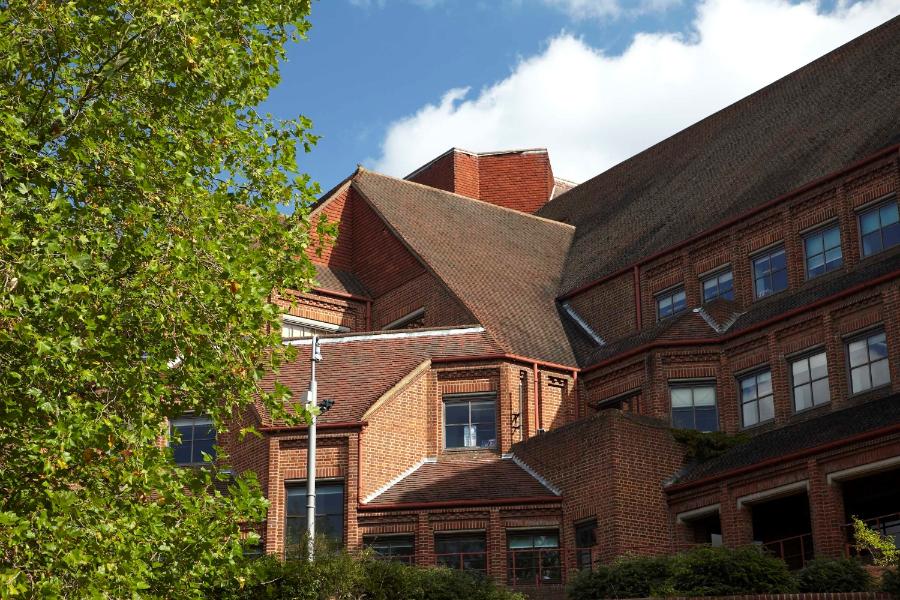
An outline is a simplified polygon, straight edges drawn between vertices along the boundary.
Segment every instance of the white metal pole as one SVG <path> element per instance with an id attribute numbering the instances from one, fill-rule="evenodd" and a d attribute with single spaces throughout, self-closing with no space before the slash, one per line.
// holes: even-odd
<path id="1" fill-rule="evenodd" d="M 307 459 L 307 525 L 308 547 L 308 557 L 310 561 L 314 560 L 315 550 L 316 487 L 316 417 L 314 413 L 308 430 Z M 311 376 L 309 388 L 307 395 L 307 409 L 315 410 L 317 403 L 316 362 L 321 359 L 318 346 L 319 342 L 317 335 L 313 335 L 311 346 Z"/>

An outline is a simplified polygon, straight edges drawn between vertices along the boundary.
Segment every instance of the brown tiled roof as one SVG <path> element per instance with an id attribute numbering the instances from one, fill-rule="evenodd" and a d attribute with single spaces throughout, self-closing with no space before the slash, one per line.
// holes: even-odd
<path id="1" fill-rule="evenodd" d="M 697 234 L 900 141 L 900 16 L 791 74 L 610 169 L 545 205 L 537 214 L 577 226 L 560 292 L 570 291 Z"/>
<path id="2" fill-rule="evenodd" d="M 798 423 L 757 435 L 747 442 L 737 446 L 718 457 L 693 466 L 674 483 L 678 484 L 695 481 L 776 458 L 811 449 L 834 442 L 851 439 L 857 436 L 895 425 L 900 425 L 900 394 L 895 393 L 881 399 L 822 415 L 815 412 L 817 416 Z"/>
<path id="3" fill-rule="evenodd" d="M 330 268 L 329 266 L 316 263 L 316 287 L 326 290 L 331 291 L 359 296 L 369 297 L 369 292 L 354 274 L 349 272 Z"/>
<path id="4" fill-rule="evenodd" d="M 465 500 L 489 500 L 523 498 L 555 498 L 556 494 L 510 459 L 504 459 L 494 454 L 476 456 L 466 453 L 466 457 L 441 457 L 436 462 L 423 464 L 412 473 L 392 486 L 367 504 L 371 505 L 424 503 Z"/>
<path id="5" fill-rule="evenodd" d="M 447 286 L 495 338 L 504 351 L 557 363 L 574 364 L 574 357 L 555 299 L 567 251 L 573 235 L 573 227 L 414 183 L 360 170 L 353 179 L 353 185 L 374 208 L 395 233 Z"/>
<path id="6" fill-rule="evenodd" d="M 318 398 L 335 400 L 333 408 L 320 417 L 319 422 L 356 422 L 375 401 L 424 361 L 437 356 L 460 356 L 498 353 L 498 349 L 485 333 L 471 333 L 439 335 L 454 330 L 416 330 L 415 335 L 424 337 L 394 337 L 398 332 L 381 333 L 374 339 L 359 339 L 366 334 L 322 335 L 323 343 L 321 347 L 323 359 L 317 366 Z M 261 384 L 264 390 L 272 391 L 275 379 L 292 390 L 294 401 L 300 401 L 309 384 L 309 345 L 300 346 L 297 360 L 282 367 L 278 374 L 267 373 Z M 262 414 L 264 425 L 272 424 L 271 418 Z M 335 344 L 333 340 L 353 340 Z"/>

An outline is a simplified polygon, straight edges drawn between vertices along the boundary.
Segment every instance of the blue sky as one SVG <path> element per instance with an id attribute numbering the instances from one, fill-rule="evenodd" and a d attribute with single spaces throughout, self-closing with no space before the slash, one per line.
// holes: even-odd
<path id="1" fill-rule="evenodd" d="M 477 151 L 524 147 L 548 147 L 556 175 L 581 181 L 783 75 L 900 12 L 900 0 L 873 0 L 834 2 L 770 0 L 319 0 L 312 5 L 310 40 L 289 46 L 289 60 L 282 68 L 282 80 L 263 107 L 278 117 L 309 116 L 322 139 L 311 154 L 300 157 L 300 166 L 327 190 L 361 164 L 399 177 L 453 145 Z"/>

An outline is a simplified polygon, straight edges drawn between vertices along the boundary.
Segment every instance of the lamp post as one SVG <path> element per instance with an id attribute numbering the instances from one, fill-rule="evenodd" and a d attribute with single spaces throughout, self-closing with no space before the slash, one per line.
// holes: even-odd
<path id="1" fill-rule="evenodd" d="M 309 388 L 306 394 L 306 407 L 312 414 L 311 420 L 308 430 L 307 459 L 307 517 L 308 557 L 311 562 L 314 558 L 315 550 L 316 486 L 316 430 L 317 418 L 315 409 L 317 405 L 317 394 L 316 365 L 322 358 L 319 346 L 319 339 L 317 335 L 313 335 L 311 345 L 311 375 Z"/>

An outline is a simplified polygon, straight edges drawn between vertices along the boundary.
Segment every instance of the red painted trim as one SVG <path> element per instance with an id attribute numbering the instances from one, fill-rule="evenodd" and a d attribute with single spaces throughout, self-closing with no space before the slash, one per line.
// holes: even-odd
<path id="1" fill-rule="evenodd" d="M 705 485 L 771 466 L 781 464 L 850 444 L 865 441 L 900 431 L 900 422 L 895 424 L 839 440 L 834 441 L 785 455 L 772 458 L 744 467 L 734 469 L 720 473 L 695 481 L 672 485 L 663 489 L 668 493 L 673 493 Z"/>
<path id="2" fill-rule="evenodd" d="M 569 366 L 535 359 L 513 354 L 503 353 L 460 356 L 445 356 L 433 357 L 431 361 L 438 364 L 460 362 L 476 362 L 498 360 L 507 360 L 534 365 L 570 372 L 578 372 L 578 367 Z"/>
<path id="3" fill-rule="evenodd" d="M 348 293 L 330 290 L 318 287 L 313 287 L 309 291 L 342 299 L 346 299 L 369 303 L 371 302 L 371 299 L 367 297 Z"/>
<path id="4" fill-rule="evenodd" d="M 642 328 L 642 304 L 641 297 L 640 274 L 640 266 L 636 264 L 633 270 L 634 284 L 633 282 L 636 320 L 636 327 L 639 332 Z"/>
<path id="5" fill-rule="evenodd" d="M 827 297 L 782 313 L 774 317 L 759 322 L 744 329 L 727 334 L 718 338 L 696 338 L 690 339 L 654 341 L 581 369 L 581 373 L 587 373 L 655 348 L 706 345 L 723 343 L 766 327 L 772 324 L 815 309 L 819 307 L 893 279 L 900 277 L 900 268 L 876 278 L 864 282 Z"/>
<path id="6" fill-rule="evenodd" d="M 364 429 L 369 423 L 365 421 L 348 421 L 346 422 L 321 422 L 317 423 L 317 430 L 323 430 L 346 429 Z M 279 425 L 261 426 L 256 429 L 261 432 L 270 432 L 274 433 L 279 432 L 304 431 L 308 430 L 308 425 Z"/>
<path id="7" fill-rule="evenodd" d="M 533 374 L 535 386 L 535 399 L 536 421 L 536 431 L 543 428 L 542 425 L 542 400 L 540 379 L 540 375 L 537 362 L 533 363 Z"/>
<path id="8" fill-rule="evenodd" d="M 839 170 L 808 183 L 800 187 L 779 196 L 753 209 L 738 216 L 722 222 L 712 228 L 690 237 L 672 246 L 654 253 L 641 259 L 632 265 L 620 269 L 558 296 L 557 300 L 564 301 L 623 274 L 635 267 L 646 264 L 659 257 L 670 253 L 734 225 L 773 207 L 791 198 L 830 181 L 900 150 L 900 144 L 895 144 Z"/>
<path id="9" fill-rule="evenodd" d="M 549 497 L 545 496 L 534 497 L 506 498 L 478 500 L 465 500 L 407 503 L 389 503 L 373 505 L 369 504 L 361 504 L 356 508 L 360 512 L 395 510 L 414 510 L 448 508 L 476 507 L 519 504 L 545 504 L 558 503 L 562 501 L 562 496 Z"/>

